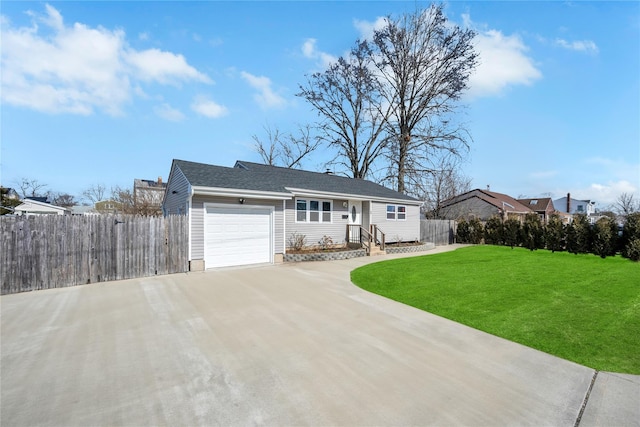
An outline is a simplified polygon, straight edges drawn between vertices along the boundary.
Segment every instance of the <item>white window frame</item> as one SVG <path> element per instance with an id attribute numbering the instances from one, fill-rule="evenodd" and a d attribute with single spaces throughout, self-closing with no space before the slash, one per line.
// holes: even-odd
<path id="1" fill-rule="evenodd" d="M 385 212 L 387 222 L 388 221 L 406 221 L 407 217 L 407 206 L 405 205 L 387 204 Z M 392 212 L 393 218 L 388 217 Z M 393 207 L 393 211 L 388 210 L 391 207 Z M 399 212 L 401 208 L 404 212 Z M 403 218 L 400 218 L 400 215 L 403 215 Z"/>
<path id="2" fill-rule="evenodd" d="M 333 201 L 326 199 L 304 198 L 295 198 L 294 210 L 295 220 L 296 223 L 319 224 L 329 224 L 333 222 Z M 305 203 L 305 217 L 304 221 L 298 219 L 298 212 L 303 212 L 298 210 L 298 203 L 303 202 Z M 318 212 L 318 221 L 311 221 L 311 213 L 314 212 Z M 310 208 L 312 202 L 318 202 L 318 211 L 312 210 Z M 323 213 L 329 212 L 329 220 L 325 221 L 323 218 Z M 329 203 L 329 211 L 322 210 L 324 203 Z"/>

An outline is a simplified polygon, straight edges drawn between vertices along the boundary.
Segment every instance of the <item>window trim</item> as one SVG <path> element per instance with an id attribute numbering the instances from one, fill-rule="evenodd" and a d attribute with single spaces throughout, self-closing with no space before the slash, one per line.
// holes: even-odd
<path id="1" fill-rule="evenodd" d="M 294 215 L 296 223 L 307 224 L 329 224 L 333 223 L 333 200 L 328 199 L 308 198 L 296 198 L 294 205 Z M 305 202 L 305 220 L 303 221 L 298 219 L 298 212 L 303 212 L 297 208 L 299 202 Z M 312 211 L 318 213 L 318 221 L 310 221 Z M 312 202 L 318 202 L 318 210 L 311 210 L 310 207 Z M 324 221 L 323 217 L 325 213 L 329 213 L 329 221 Z M 325 203 L 329 203 L 329 210 L 327 211 L 323 210 Z"/>
<path id="2" fill-rule="evenodd" d="M 397 204 L 386 204 L 385 216 L 387 221 L 407 221 L 407 205 Z M 392 218 L 390 218 L 390 214 L 394 214 Z M 400 214 L 404 216 L 403 218 L 400 218 Z M 394 208 L 391 210 L 388 208 Z M 401 211 L 402 208 L 402 213 Z"/>

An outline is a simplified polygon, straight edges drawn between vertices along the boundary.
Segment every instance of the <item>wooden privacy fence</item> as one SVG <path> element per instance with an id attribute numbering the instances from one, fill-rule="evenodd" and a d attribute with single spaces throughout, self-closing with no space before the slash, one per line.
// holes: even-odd
<path id="1" fill-rule="evenodd" d="M 423 242 L 430 242 L 436 245 L 446 245 L 455 243 L 455 236 L 457 224 L 456 220 L 421 220 L 420 229 L 420 240 Z"/>
<path id="2" fill-rule="evenodd" d="M 72 216 L 42 215 L 38 216 L 0 216 L 0 278 L 2 294 L 6 294 L 100 282 L 183 272 L 188 271 L 188 221 L 186 216 L 146 217 L 114 215 Z"/>

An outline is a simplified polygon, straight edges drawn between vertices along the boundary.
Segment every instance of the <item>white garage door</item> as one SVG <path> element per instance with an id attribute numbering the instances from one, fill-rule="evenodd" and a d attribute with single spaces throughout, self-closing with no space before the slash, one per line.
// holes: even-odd
<path id="1" fill-rule="evenodd" d="M 205 268 L 232 266 L 272 262 L 272 209 L 265 207 L 232 206 L 228 207 L 212 206 L 206 206 L 204 235 L 205 252 Z"/>

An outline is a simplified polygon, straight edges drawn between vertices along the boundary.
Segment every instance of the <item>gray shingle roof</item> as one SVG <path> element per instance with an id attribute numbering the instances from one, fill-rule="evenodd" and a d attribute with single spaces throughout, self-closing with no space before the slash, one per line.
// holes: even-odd
<path id="1" fill-rule="evenodd" d="M 415 199 L 370 181 L 351 178 L 330 174 L 278 167 L 239 160 L 233 168 L 179 160 L 174 160 L 174 165 L 178 166 L 192 186 L 212 187 L 286 193 L 292 193 L 286 188 L 295 188 L 318 192 L 336 193 L 376 198 L 416 201 Z"/>

